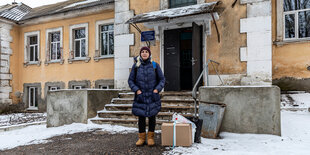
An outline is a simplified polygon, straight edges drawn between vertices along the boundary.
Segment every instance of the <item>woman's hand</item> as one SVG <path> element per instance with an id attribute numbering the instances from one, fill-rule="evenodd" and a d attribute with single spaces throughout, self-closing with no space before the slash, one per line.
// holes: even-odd
<path id="1" fill-rule="evenodd" d="M 155 89 L 154 88 L 153 93 L 158 93 L 158 91 L 159 90 Z"/>
<path id="2" fill-rule="evenodd" d="M 143 92 L 140 90 L 139 90 L 137 91 L 137 95 L 139 95 Z"/>

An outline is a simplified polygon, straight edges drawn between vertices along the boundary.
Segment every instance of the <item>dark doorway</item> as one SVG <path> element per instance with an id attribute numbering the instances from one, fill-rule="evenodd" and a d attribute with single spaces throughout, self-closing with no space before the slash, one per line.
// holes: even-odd
<path id="1" fill-rule="evenodd" d="M 172 91 L 191 90 L 193 87 L 201 72 L 202 68 L 202 28 L 194 23 L 193 22 L 193 27 L 178 29 L 168 30 L 164 31 L 164 70 L 167 83 L 165 87 L 165 91 Z"/>

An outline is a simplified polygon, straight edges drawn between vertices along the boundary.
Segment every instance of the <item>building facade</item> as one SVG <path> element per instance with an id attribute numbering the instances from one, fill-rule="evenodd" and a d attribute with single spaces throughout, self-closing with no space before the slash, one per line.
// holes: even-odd
<path id="1" fill-rule="evenodd" d="M 276 84 L 283 90 L 309 90 L 310 66 L 309 62 L 308 45 L 310 34 L 309 19 L 310 2 L 303 0 L 242 0 L 238 1 L 224 0 L 220 1 L 212 0 L 87 0 L 71 0 L 36 8 L 31 8 L 24 4 L 11 4 L 0 7 L 1 57 L 1 86 L 0 98 L 2 103 L 24 103 L 26 109 L 35 110 L 45 109 L 45 100 L 47 91 L 61 89 L 82 89 L 86 88 L 115 89 L 128 89 L 127 81 L 133 62 L 133 57 L 137 56 L 141 47 L 149 45 L 152 52 L 152 58 L 160 64 L 167 80 L 165 91 L 180 91 L 192 89 L 204 67 L 208 64 L 208 70 L 203 73 L 203 78 L 200 85 L 269 85 Z"/>

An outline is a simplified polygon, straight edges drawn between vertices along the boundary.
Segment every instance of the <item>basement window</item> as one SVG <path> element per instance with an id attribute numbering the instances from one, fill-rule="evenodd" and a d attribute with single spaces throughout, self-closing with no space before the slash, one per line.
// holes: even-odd
<path id="1" fill-rule="evenodd" d="M 50 86 L 49 89 L 49 91 L 55 91 L 60 89 L 60 87 L 54 87 Z"/>
<path id="2" fill-rule="evenodd" d="M 194 5 L 197 4 L 197 0 L 169 0 L 169 8 L 173 8 L 182 7 L 190 5 Z"/>
<path id="3" fill-rule="evenodd" d="M 284 0 L 283 6 L 284 34 L 284 40 L 301 39 L 310 39 L 310 1 L 308 0 L 297 0 L 299 1 L 293 0 Z"/>
<path id="4" fill-rule="evenodd" d="M 81 86 L 73 86 L 73 89 L 83 89 L 83 87 Z"/>
<path id="5" fill-rule="evenodd" d="M 25 48 L 24 55 L 24 64 L 25 66 L 33 64 L 37 64 L 40 65 L 40 60 L 39 62 L 40 56 L 40 40 L 39 31 L 34 31 L 36 32 L 31 32 L 25 33 L 24 38 L 24 44 Z"/>
<path id="6" fill-rule="evenodd" d="M 99 89 L 114 89 L 114 86 L 112 85 L 99 85 Z"/>

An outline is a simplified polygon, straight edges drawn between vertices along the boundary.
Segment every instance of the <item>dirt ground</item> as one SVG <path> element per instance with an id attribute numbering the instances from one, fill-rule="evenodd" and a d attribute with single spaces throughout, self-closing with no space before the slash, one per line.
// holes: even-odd
<path id="1" fill-rule="evenodd" d="M 154 155 L 161 154 L 168 149 L 161 146 L 160 134 L 155 134 L 155 146 L 151 147 L 146 145 L 138 147 L 134 145 L 138 137 L 137 134 L 139 133 L 113 134 L 98 130 L 92 130 L 94 131 L 87 132 L 64 135 L 53 137 L 46 140 L 49 142 L 42 144 L 36 144 L 24 146 L 17 147 L 9 150 L 0 151 L 0 155 L 5 155 L 20 154 L 24 155 L 49 154 L 74 154 L 85 155 L 92 154 L 115 155 L 128 155 L 141 154 L 145 155 L 150 154 Z"/>

